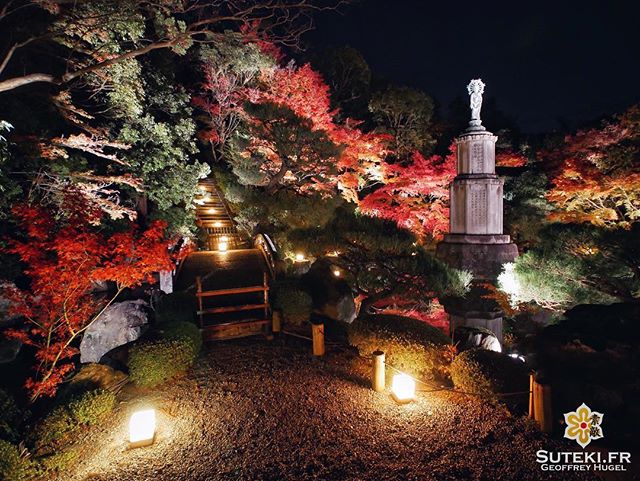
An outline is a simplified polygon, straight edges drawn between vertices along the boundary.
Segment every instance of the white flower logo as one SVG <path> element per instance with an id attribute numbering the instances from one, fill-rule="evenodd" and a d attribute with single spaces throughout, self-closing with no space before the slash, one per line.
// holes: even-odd
<path id="1" fill-rule="evenodd" d="M 604 414 L 591 410 L 584 402 L 576 411 L 565 413 L 564 417 L 566 425 L 564 437 L 570 439 L 575 440 L 578 444 L 584 448 L 593 440 L 599 439 L 604 436 L 601 425 Z"/>

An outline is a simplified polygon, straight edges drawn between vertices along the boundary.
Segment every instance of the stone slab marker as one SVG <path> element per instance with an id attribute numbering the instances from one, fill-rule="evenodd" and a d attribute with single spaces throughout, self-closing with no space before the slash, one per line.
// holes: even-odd
<path id="1" fill-rule="evenodd" d="M 437 247 L 437 256 L 452 266 L 473 272 L 476 279 L 495 280 L 499 274 L 503 264 L 514 260 L 518 256 L 517 246 L 511 242 L 510 236 L 503 233 L 503 181 L 495 174 L 495 145 L 497 137 L 485 129 L 480 120 L 480 113 L 484 84 L 479 78 L 469 84 L 468 89 L 471 99 L 472 118 L 466 131 L 456 139 L 457 149 L 457 174 L 450 188 L 450 231 Z"/>

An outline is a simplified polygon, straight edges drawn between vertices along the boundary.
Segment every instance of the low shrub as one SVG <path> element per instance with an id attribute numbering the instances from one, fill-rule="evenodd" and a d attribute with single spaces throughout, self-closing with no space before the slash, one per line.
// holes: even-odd
<path id="1" fill-rule="evenodd" d="M 183 339 L 176 340 L 161 339 L 138 344 L 130 349 L 128 364 L 131 380 L 140 386 L 153 387 L 163 383 L 184 372 L 192 365 L 195 359 L 193 348 L 190 342 Z"/>
<path id="2" fill-rule="evenodd" d="M 0 438 L 8 441 L 15 442 L 19 439 L 20 427 L 21 424 L 24 419 L 24 414 L 17 405 L 13 397 L 4 390 L 0 389 Z"/>
<path id="3" fill-rule="evenodd" d="M 0 440 L 0 479 L 7 481 L 30 481 L 39 475 L 38 465 L 26 456 L 22 455 L 21 451 L 19 447 L 7 441 Z"/>
<path id="4" fill-rule="evenodd" d="M 41 452 L 49 447 L 58 443 L 66 437 L 77 428 L 76 422 L 66 406 L 57 406 L 44 418 L 37 424 L 33 434 L 34 438 L 34 446 L 37 451 Z"/>
<path id="5" fill-rule="evenodd" d="M 196 304 L 196 300 L 195 295 L 181 292 L 175 292 L 162 297 L 155 308 L 155 318 L 158 323 L 185 322 L 193 322 L 195 318 Z"/>
<path id="6" fill-rule="evenodd" d="M 194 323 L 190 322 L 179 321 L 177 322 L 166 323 L 160 326 L 159 331 L 160 335 L 163 339 L 185 341 L 191 346 L 194 359 L 197 357 L 202 347 L 203 342 L 202 335 L 199 328 Z"/>
<path id="7" fill-rule="evenodd" d="M 105 419 L 114 408 L 116 403 L 116 397 L 113 392 L 99 389 L 86 392 L 74 399 L 68 404 L 68 408 L 74 420 L 78 423 L 86 425 L 94 425 Z"/>
<path id="8" fill-rule="evenodd" d="M 286 284 L 277 286 L 274 298 L 274 307 L 281 310 L 285 322 L 294 325 L 300 325 L 309 320 L 312 309 L 312 300 L 311 296 L 301 289 L 293 285 Z"/>
<path id="9" fill-rule="evenodd" d="M 520 392 L 529 390 L 528 375 L 528 370 L 525 364 L 502 353 L 481 349 L 471 349 L 460 354 L 454 359 L 450 367 L 450 374 L 455 387 L 463 391 L 476 394 L 494 402 L 500 400 L 500 393 Z"/>
<path id="10" fill-rule="evenodd" d="M 99 389 L 74 394 L 62 400 L 61 404 L 57 405 L 49 414 L 38 423 L 34 432 L 34 446 L 39 452 L 46 451 L 59 444 L 83 426 L 94 425 L 104 420 L 115 407 L 116 397 L 113 392 Z"/>
<path id="11" fill-rule="evenodd" d="M 68 471 L 69 469 L 75 462 L 78 457 L 78 452 L 75 450 L 61 450 L 63 451 L 58 451 L 50 455 L 40 458 L 42 469 L 47 475 L 56 474 L 60 474 Z"/>
<path id="12" fill-rule="evenodd" d="M 431 378 L 442 373 L 444 364 L 448 364 L 452 347 L 449 339 L 442 331 L 416 319 L 391 315 L 374 315 L 358 318 L 348 328 L 348 339 L 350 344 L 358 349 L 360 355 L 369 356 L 376 350 L 384 351 L 387 362 L 394 367 L 424 378 Z"/>

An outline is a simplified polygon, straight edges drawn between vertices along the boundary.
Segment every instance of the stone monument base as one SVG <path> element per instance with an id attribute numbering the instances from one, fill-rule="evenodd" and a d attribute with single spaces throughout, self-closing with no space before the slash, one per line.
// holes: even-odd
<path id="1" fill-rule="evenodd" d="M 450 266 L 457 269 L 471 271 L 474 275 L 474 279 L 491 280 L 495 281 L 500 273 L 504 264 L 515 260 L 518 255 L 518 250 L 516 245 L 510 241 L 510 235 L 482 235 L 460 234 L 447 234 L 442 242 L 437 245 L 436 256 Z"/>

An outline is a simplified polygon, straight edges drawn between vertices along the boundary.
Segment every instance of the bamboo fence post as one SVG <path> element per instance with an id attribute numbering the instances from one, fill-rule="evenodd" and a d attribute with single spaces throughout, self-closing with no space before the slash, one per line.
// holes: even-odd
<path id="1" fill-rule="evenodd" d="M 280 311 L 275 309 L 272 313 L 272 332 L 275 333 L 280 333 L 282 329 L 282 315 Z"/>
<path id="2" fill-rule="evenodd" d="M 265 320 L 269 319 L 268 318 L 269 312 L 269 290 L 267 273 L 265 271 L 263 274 L 263 285 L 264 289 L 263 294 L 263 299 L 265 307 L 264 306 Z"/>
<path id="3" fill-rule="evenodd" d="M 547 384 L 543 384 L 534 379 L 533 386 L 533 397 L 534 419 L 538 424 L 543 432 L 547 433 L 551 433 L 553 429 L 551 398 L 551 386 Z"/>
<path id="4" fill-rule="evenodd" d="M 312 323 L 312 340 L 313 348 L 312 348 L 314 356 L 322 356 L 325 354 L 324 323 Z"/>
<path id="5" fill-rule="evenodd" d="M 534 373 L 532 372 L 530 373 L 529 394 L 529 413 L 528 417 L 532 419 L 535 419 L 534 412 L 534 392 L 533 394 L 534 386 Z"/>
<path id="6" fill-rule="evenodd" d="M 379 392 L 384 391 L 385 387 L 385 356 L 384 352 L 379 350 L 372 353 L 373 360 L 372 373 L 372 387 L 374 391 Z"/>

